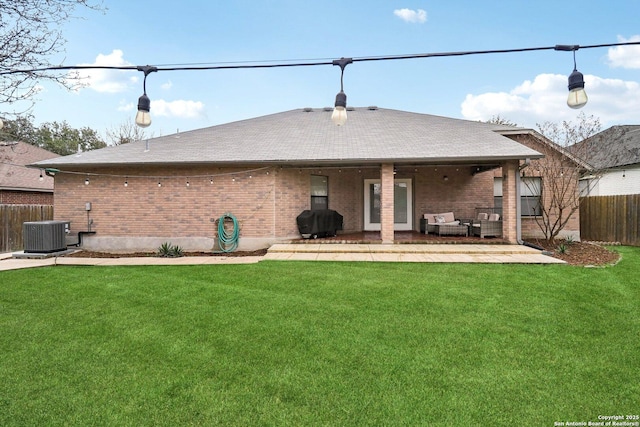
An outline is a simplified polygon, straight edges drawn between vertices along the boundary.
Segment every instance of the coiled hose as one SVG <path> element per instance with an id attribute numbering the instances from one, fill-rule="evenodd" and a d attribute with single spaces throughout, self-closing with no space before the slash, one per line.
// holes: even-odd
<path id="1" fill-rule="evenodd" d="M 219 218 L 218 225 L 218 241 L 219 247 L 221 251 L 227 253 L 232 252 L 236 250 L 238 246 L 239 236 L 239 226 L 238 222 L 236 218 L 233 214 L 229 213 L 225 213 Z M 227 219 L 231 220 L 233 224 L 233 228 L 230 232 L 226 230 L 225 223 Z"/>

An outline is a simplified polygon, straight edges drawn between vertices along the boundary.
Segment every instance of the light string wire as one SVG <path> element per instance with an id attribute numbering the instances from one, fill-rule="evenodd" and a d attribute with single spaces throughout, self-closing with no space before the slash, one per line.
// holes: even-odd
<path id="1" fill-rule="evenodd" d="M 15 166 L 20 166 L 31 169 L 39 169 L 52 174 L 59 174 L 81 175 L 87 177 L 100 177 L 123 178 L 128 180 L 135 179 L 150 179 L 157 180 L 180 179 L 194 179 L 201 178 L 212 179 L 227 176 L 250 175 L 257 172 L 264 171 L 269 171 L 277 168 L 272 166 L 268 166 L 231 172 L 213 173 L 197 175 L 172 175 L 168 176 L 164 175 L 142 175 L 120 174 L 115 174 L 88 172 L 71 171 L 54 168 L 18 165 L 12 165 Z"/>
<path id="2" fill-rule="evenodd" d="M 467 51 L 426 53 L 379 56 L 357 57 L 350 58 L 352 62 L 360 62 L 447 57 L 493 54 L 517 53 L 549 50 L 560 51 L 573 51 L 575 63 L 575 51 L 581 49 L 587 49 L 611 47 L 640 45 L 640 41 L 624 42 L 588 45 L 559 45 L 540 47 Z M 306 60 L 273 60 L 253 61 L 227 62 L 212 63 L 221 65 L 199 65 L 205 63 L 189 64 L 167 64 L 153 67 L 153 71 L 196 71 L 234 69 L 251 69 L 335 65 L 335 60 L 315 59 Z M 145 66 L 111 66 L 83 65 L 67 66 L 61 65 L 31 69 L 21 69 L 0 71 L 0 75 L 8 75 L 22 73 L 30 73 L 52 71 L 89 70 L 121 70 L 144 71 Z M 65 171 L 57 169 L 39 168 L 43 170 L 58 173 L 78 174 L 88 176 L 101 176 L 138 179 L 143 178 L 153 179 L 186 178 L 197 178 L 244 174 L 271 168 L 269 166 L 257 169 L 235 172 L 194 176 L 159 176 L 121 175 Z"/>
<path id="3" fill-rule="evenodd" d="M 426 53 L 379 56 L 353 57 L 353 62 L 381 61 L 390 60 L 416 59 L 438 57 L 446 57 L 493 54 L 517 53 L 548 50 L 563 51 L 569 50 L 574 51 L 581 49 L 587 49 L 624 46 L 640 45 L 640 41 L 587 45 L 559 45 L 540 47 L 467 51 Z M 334 65 L 333 60 L 314 59 L 306 60 L 272 60 L 211 63 L 220 65 L 176 64 L 159 65 L 155 71 L 187 71 L 210 70 L 237 69 L 281 68 L 292 67 Z M 40 68 L 8 70 L 0 71 L 0 75 L 6 75 L 22 73 L 30 73 L 50 71 L 81 70 L 93 69 L 100 70 L 127 70 L 140 71 L 140 66 L 114 66 L 80 65 L 69 66 L 61 65 Z"/>

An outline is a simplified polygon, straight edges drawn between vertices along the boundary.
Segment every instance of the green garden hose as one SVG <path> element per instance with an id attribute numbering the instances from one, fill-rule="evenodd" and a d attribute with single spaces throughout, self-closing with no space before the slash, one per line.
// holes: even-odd
<path id="1" fill-rule="evenodd" d="M 218 225 L 218 243 L 221 251 L 226 253 L 235 251 L 238 247 L 239 235 L 239 226 L 238 222 L 236 218 L 233 214 L 229 213 L 225 213 L 219 218 Z M 225 222 L 228 218 L 232 221 L 233 225 L 231 232 L 228 232 L 225 227 Z"/>

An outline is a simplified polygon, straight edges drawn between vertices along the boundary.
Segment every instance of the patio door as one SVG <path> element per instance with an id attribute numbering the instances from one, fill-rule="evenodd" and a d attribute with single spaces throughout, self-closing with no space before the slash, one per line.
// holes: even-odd
<path id="1" fill-rule="evenodd" d="M 403 230 L 413 230 L 412 217 L 412 179 L 394 179 L 394 230 L 398 231 Z M 381 180 L 377 179 L 366 179 L 364 187 L 364 229 L 367 231 L 375 231 L 381 229 L 381 202 L 380 198 L 381 192 Z"/>

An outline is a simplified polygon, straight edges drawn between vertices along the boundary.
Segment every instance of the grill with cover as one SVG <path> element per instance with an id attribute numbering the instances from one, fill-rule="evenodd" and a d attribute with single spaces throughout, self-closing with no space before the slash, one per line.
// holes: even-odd
<path id="1" fill-rule="evenodd" d="M 343 229 L 343 216 L 334 210 L 326 209 L 322 210 L 304 210 L 297 218 L 297 224 L 300 233 L 304 239 L 331 236 L 335 236 L 337 231 Z"/>

